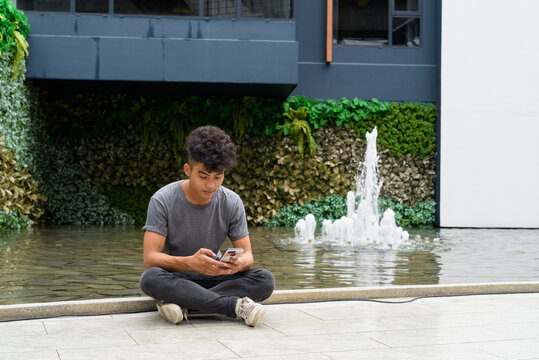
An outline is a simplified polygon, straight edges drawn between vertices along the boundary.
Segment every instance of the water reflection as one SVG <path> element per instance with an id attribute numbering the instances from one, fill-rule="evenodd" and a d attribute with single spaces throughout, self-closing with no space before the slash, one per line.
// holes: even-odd
<path id="1" fill-rule="evenodd" d="M 442 265 L 441 281 L 459 283 L 466 283 L 471 278 L 476 282 L 482 282 L 539 281 L 539 229 L 440 229 L 440 240 L 447 244 L 448 250 L 440 254 L 440 261 Z"/>
<path id="2" fill-rule="evenodd" d="M 539 230 L 501 230 L 455 229 L 427 230 L 417 233 L 423 240 L 406 249 L 380 251 L 372 247 L 356 248 L 326 244 L 301 244 L 294 242 L 293 229 L 271 228 L 250 228 L 256 265 L 270 269 L 276 276 L 277 289 L 295 289 L 364 286 L 513 281 L 537 281 L 539 273 Z M 136 227 L 38 227 L 18 232 L 0 231 L 0 304 L 6 304 L 129 296 L 141 296 L 138 280 L 143 269 L 142 258 L 142 231 Z"/>
<path id="3" fill-rule="evenodd" d="M 118 227 L 114 228 L 94 227 L 90 228 L 76 227 L 39 227 L 18 233 L 2 233 L 0 240 L 0 273 L 2 277 L 0 288 L 0 303 L 4 304 L 43 301 L 56 301 L 92 298 L 141 295 L 138 285 L 138 278 L 143 268 L 141 260 L 142 248 L 142 238 L 140 229 Z"/>
<path id="4" fill-rule="evenodd" d="M 276 246 L 282 254 L 281 259 L 278 263 L 271 257 L 268 262 L 262 259 L 261 264 L 274 272 L 278 281 L 277 286 L 290 289 L 303 288 L 319 288 L 341 286 L 370 286 L 394 284 L 433 284 L 438 283 L 441 266 L 437 262 L 438 256 L 434 254 L 432 247 L 430 251 L 410 249 L 396 251 L 382 250 L 372 247 L 353 248 L 346 246 L 337 246 L 326 243 L 297 243 L 284 229 L 274 229 L 272 233 L 262 235 Z M 258 232 L 268 231 L 263 229 L 253 229 L 252 234 L 253 239 L 258 239 Z M 431 236 L 435 236 L 435 230 L 431 230 Z"/>
<path id="5" fill-rule="evenodd" d="M 392 284 L 397 285 L 422 284 L 438 284 L 440 279 L 439 275 L 441 270 L 440 260 L 440 256 L 430 251 L 423 251 L 413 252 L 409 251 L 402 254 L 395 260 L 395 272 Z"/>

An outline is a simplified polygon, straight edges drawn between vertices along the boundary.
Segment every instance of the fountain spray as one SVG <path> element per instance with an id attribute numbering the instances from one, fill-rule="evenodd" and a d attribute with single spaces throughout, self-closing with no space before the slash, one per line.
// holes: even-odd
<path id="1" fill-rule="evenodd" d="M 355 246 L 370 244 L 379 246 L 383 248 L 397 248 L 402 244 L 408 241 L 409 234 L 400 227 L 396 227 L 394 210 L 386 209 L 380 222 L 378 203 L 379 195 L 383 182 L 378 180 L 378 156 L 376 147 L 377 131 L 376 126 L 371 133 L 366 133 L 367 145 L 364 161 L 359 164 L 356 179 L 356 192 L 349 191 L 347 195 L 347 215 L 333 222 L 326 219 L 322 221 L 322 239 L 331 243 Z M 296 225 L 295 230 L 296 241 L 315 242 L 315 229 L 316 221 L 314 215 L 310 214 L 304 219 L 300 219 Z"/>

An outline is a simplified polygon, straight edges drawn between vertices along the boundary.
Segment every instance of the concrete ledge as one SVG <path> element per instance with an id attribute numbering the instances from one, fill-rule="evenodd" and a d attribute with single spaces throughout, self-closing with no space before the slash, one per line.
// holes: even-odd
<path id="1" fill-rule="evenodd" d="M 142 312 L 155 310 L 155 299 L 148 297 L 130 297 L 128 298 L 119 298 L 73 301 L 22 304 L 8 305 L 0 306 L 0 321 L 5 320 L 15 320 L 52 317 L 74 315 L 72 316 L 89 315 L 94 315 L 114 313 Z"/>
<path id="2" fill-rule="evenodd" d="M 525 283 L 489 283 L 467 284 L 437 285 L 420 285 L 398 286 L 368 287 L 334 288 L 323 289 L 293 290 L 285 290 L 275 291 L 270 298 L 265 303 L 302 302 L 369 299 L 400 298 L 438 296 L 463 295 L 486 294 L 515 293 L 524 293 L 539 292 L 539 282 L 527 282 Z"/>
<path id="3" fill-rule="evenodd" d="M 427 285 L 337 288 L 297 290 L 278 290 L 264 303 L 284 303 L 327 301 L 396 298 L 401 298 L 439 296 L 514 293 L 534 293 L 539 292 L 539 282 L 526 282 L 522 283 L 495 283 L 473 284 Z M 41 303 L 8 305 L 0 306 L 0 321 L 42 318 L 61 316 L 74 316 L 153 311 L 155 310 L 155 300 L 149 297 L 130 297 L 128 298 L 119 298 Z"/>

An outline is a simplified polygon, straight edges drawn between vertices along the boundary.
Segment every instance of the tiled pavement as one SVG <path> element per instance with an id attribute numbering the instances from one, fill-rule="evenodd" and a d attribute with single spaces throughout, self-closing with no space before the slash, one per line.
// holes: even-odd
<path id="1" fill-rule="evenodd" d="M 266 305 L 268 309 L 266 315 L 256 328 L 247 327 L 241 321 L 217 317 L 192 317 L 176 326 L 163 321 L 157 312 L 17 321 L 0 323 L 0 359 L 78 360 L 83 359 L 261 359 L 297 360 L 360 359 L 539 359 L 539 293 L 532 294 L 480 295 L 420 299 L 407 303 L 381 303 L 369 301 L 346 301 L 311 303 Z M 399 302 L 409 299 L 388 299 L 387 302 Z"/>

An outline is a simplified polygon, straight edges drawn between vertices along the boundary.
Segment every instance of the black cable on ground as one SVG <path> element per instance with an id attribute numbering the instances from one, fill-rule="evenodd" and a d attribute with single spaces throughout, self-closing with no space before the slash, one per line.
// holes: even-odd
<path id="1" fill-rule="evenodd" d="M 269 305 L 272 304 L 295 304 L 316 303 L 331 302 L 354 301 L 359 301 L 380 303 L 387 304 L 401 304 L 410 303 L 420 299 L 452 297 L 480 296 L 489 295 L 507 295 L 530 294 L 535 294 L 538 292 L 532 291 L 526 292 L 509 292 L 487 293 L 456 294 L 436 295 L 429 295 L 412 298 L 408 300 L 398 301 L 391 301 L 372 299 L 345 299 L 323 300 L 305 301 L 289 302 L 285 302 L 265 303 Z"/>

